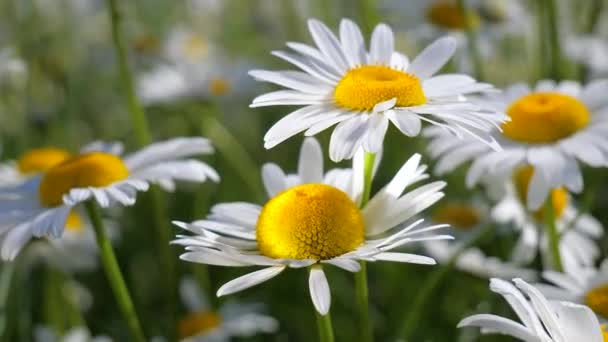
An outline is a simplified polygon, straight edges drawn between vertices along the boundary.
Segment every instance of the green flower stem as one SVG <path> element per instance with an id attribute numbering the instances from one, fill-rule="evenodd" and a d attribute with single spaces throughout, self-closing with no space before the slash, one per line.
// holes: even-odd
<path id="1" fill-rule="evenodd" d="M 563 268 L 562 264 L 560 251 L 559 247 L 560 239 L 560 235 L 557 229 L 555 213 L 550 194 L 548 199 L 545 204 L 545 209 L 543 215 L 545 216 L 547 233 L 549 242 L 549 250 L 551 261 L 556 271 L 563 272 Z"/>
<path id="2" fill-rule="evenodd" d="M 561 44 L 559 36 L 559 32 L 557 23 L 558 19 L 557 9 L 555 0 L 545 0 L 545 7 L 547 14 L 547 19 L 549 38 L 551 57 L 551 77 L 555 80 L 561 80 L 562 76 L 561 70 L 562 60 Z"/>
<path id="3" fill-rule="evenodd" d="M 265 192 L 260 183 L 259 168 L 248 151 L 246 151 L 237 138 L 233 136 L 227 128 L 223 126 L 221 122 L 213 115 L 203 115 L 201 126 L 201 130 L 203 134 L 214 142 L 214 145 L 220 153 L 238 174 L 249 189 L 251 193 L 256 199 L 261 200 L 265 199 Z"/>
<path id="4" fill-rule="evenodd" d="M 362 18 L 363 30 L 365 35 L 371 35 L 376 24 L 380 23 L 380 19 L 378 14 L 375 0 L 360 0 L 359 4 L 360 10 L 360 14 Z"/>
<path id="5" fill-rule="evenodd" d="M 413 305 L 409 306 L 403 320 L 399 334 L 400 339 L 408 341 L 413 331 L 423 317 L 427 303 L 435 291 L 442 282 L 447 274 L 452 270 L 456 262 L 463 252 L 472 247 L 477 245 L 487 234 L 494 231 L 492 224 L 480 229 L 456 250 L 449 259 L 430 275 L 424 284 L 421 291 L 416 294 Z"/>
<path id="6" fill-rule="evenodd" d="M 463 18 L 465 18 L 465 28 L 467 39 L 467 46 L 471 57 L 473 61 L 473 64 L 475 76 L 478 80 L 482 80 L 484 78 L 483 63 L 480 52 L 477 42 L 477 31 L 472 25 L 471 21 L 468 20 L 470 11 L 466 3 L 466 0 L 458 0 L 457 4 Z"/>
<path id="7" fill-rule="evenodd" d="M 96 203 L 91 200 L 85 203 L 87 212 L 90 218 L 95 232 L 97 243 L 99 248 L 103 266 L 123 316 L 128 326 L 134 340 L 138 342 L 145 342 L 145 338 L 133 305 L 130 295 L 121 272 L 110 241 L 105 231 L 100 213 Z"/>
<path id="8" fill-rule="evenodd" d="M 537 67 L 539 71 L 538 75 L 535 76 L 539 79 L 550 77 L 551 71 L 551 63 L 547 63 L 545 52 L 549 49 L 546 39 L 547 35 L 547 28 L 546 26 L 547 18 L 544 0 L 537 0 L 535 3 L 536 17 L 537 35 L 537 39 L 536 44 L 538 47 L 536 53 L 538 60 Z"/>
<path id="9" fill-rule="evenodd" d="M 135 136 L 140 146 L 144 146 L 148 144 L 152 141 L 148 124 L 143 108 L 140 103 L 136 94 L 132 74 L 128 64 L 126 46 L 122 36 L 122 19 L 121 14 L 118 8 L 118 0 L 107 0 L 111 22 L 112 36 L 114 47 L 116 53 L 119 66 L 119 74 L 127 99 L 133 125 Z"/>
<path id="10" fill-rule="evenodd" d="M 361 269 L 359 272 L 355 273 L 355 286 L 361 333 L 361 341 L 368 342 L 374 341 L 373 332 L 369 315 L 369 294 L 367 278 L 367 266 L 365 261 L 360 261 Z M 361 209 L 369 202 L 371 191 L 371 185 L 373 177 L 373 171 L 376 155 L 372 153 L 366 153 L 364 159 L 364 186 L 361 201 Z"/>
<path id="11" fill-rule="evenodd" d="M 15 272 L 14 262 L 5 262 L 1 264 L 0 275 L 0 337 L 6 337 L 8 329 L 10 317 L 9 310 L 9 295 L 11 287 L 11 283 Z"/>
<path id="12" fill-rule="evenodd" d="M 129 67 L 126 46 L 122 34 L 122 17 L 118 7 L 118 0 L 107 0 L 108 7 L 111 21 L 112 39 L 118 62 L 120 79 L 127 98 L 129 112 L 131 116 L 134 132 L 138 145 L 141 147 L 151 144 L 152 140 L 148 122 L 143 108 L 136 94 L 132 73 Z M 158 241 L 159 255 L 164 280 L 167 293 L 167 308 L 170 319 L 169 323 L 171 327 L 175 327 L 175 304 L 177 297 L 177 292 L 175 270 L 175 263 L 176 259 L 171 251 L 170 242 L 172 237 L 168 219 L 167 217 L 162 194 L 155 185 L 150 190 L 150 196 L 152 200 L 152 210 L 155 216 Z"/>

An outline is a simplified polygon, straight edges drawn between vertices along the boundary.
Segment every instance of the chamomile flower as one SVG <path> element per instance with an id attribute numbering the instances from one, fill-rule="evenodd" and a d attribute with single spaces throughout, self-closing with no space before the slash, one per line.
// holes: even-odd
<path id="1" fill-rule="evenodd" d="M 304 143 L 300 154 L 297 174 L 287 175 L 276 164 L 267 164 L 262 168 L 263 182 L 270 198 L 264 206 L 243 202 L 224 203 L 215 205 L 207 219 L 190 223 L 174 222 L 195 235 L 179 236 L 175 243 L 185 245 L 187 251 L 180 258 L 187 261 L 222 266 L 264 266 L 263 269 L 242 276 L 223 285 L 217 292 L 218 297 L 235 293 L 273 278 L 288 268 L 311 267 L 309 279 L 310 296 L 318 312 L 325 315 L 329 310 L 331 300 L 329 286 L 323 269 L 323 265 L 333 265 L 351 272 L 360 271 L 359 260 L 372 261 L 389 261 L 424 264 L 435 264 L 434 259 L 425 256 L 391 251 L 412 242 L 452 238 L 448 236 L 427 234 L 446 225 L 435 225 L 421 228 L 422 219 L 412 220 L 416 215 L 439 200 L 443 195 L 440 191 L 445 182 L 434 182 L 411 190 L 404 194 L 404 190 L 428 176 L 424 173 L 426 167 L 419 165 L 420 155 L 415 155 L 406 162 L 389 184 L 377 193 L 362 210 L 359 206 L 363 185 L 363 175 L 357 170 L 363 170 L 363 149 L 355 157 L 353 169 L 335 169 L 324 174 L 322 149 L 316 140 L 309 138 Z"/>
<path id="2" fill-rule="evenodd" d="M 564 300 L 586 305 L 594 311 L 604 321 L 608 319 L 608 260 L 604 260 L 599 268 L 582 266 L 578 268 L 570 268 L 563 273 L 552 271 L 547 271 L 543 272 L 543 278 L 554 285 L 540 284 L 536 285 L 548 299 Z"/>
<path id="3" fill-rule="evenodd" d="M 490 289 L 504 297 L 522 323 L 504 317 L 490 314 L 479 314 L 467 317 L 459 323 L 457 327 L 480 327 L 482 334 L 499 334 L 508 335 L 525 342 L 576 342 L 580 341 L 593 342 L 605 342 L 608 338 L 608 333 L 604 331 L 594 314 L 588 307 L 568 302 L 549 302 L 537 288 L 520 279 L 514 279 L 515 286 L 510 282 L 495 278 L 490 281 Z"/>
<path id="4" fill-rule="evenodd" d="M 583 86 L 574 81 L 563 81 L 559 83 L 546 80 L 539 82 L 533 90 L 527 84 L 516 84 L 508 88 L 503 94 L 483 97 L 480 101 L 494 104 L 498 110 L 506 112 L 511 119 L 493 132 L 502 146 L 503 151 L 494 151 L 472 139 L 455 139 L 439 130 L 430 128 L 424 133 L 433 139 L 429 148 L 433 156 L 439 159 L 436 170 L 437 175 L 448 172 L 468 161 L 474 161 L 468 171 L 466 181 L 468 186 L 472 186 L 485 178 L 509 178 L 513 176 L 514 171 L 528 165 L 533 166 L 534 171 L 526 197 L 528 209 L 538 210 L 545 201 L 552 189 L 563 187 L 575 193 L 582 192 L 583 182 L 579 164 L 595 167 L 603 167 L 608 165 L 608 99 L 605 95 L 608 90 L 608 80 L 598 80 Z"/>
<path id="5" fill-rule="evenodd" d="M 543 218 L 545 208 L 531 212 L 524 206 L 526 190 L 530 181 L 531 171 L 530 167 L 518 170 L 514 184 L 508 183 L 503 197 L 492 210 L 492 215 L 495 221 L 505 224 L 509 223 L 519 232 L 520 236 L 513 252 L 513 261 L 520 263 L 528 263 L 532 261 L 540 248 L 546 262 L 550 259 L 548 240 L 546 233 L 545 222 Z M 577 269 L 582 266 L 592 266 L 600 255 L 600 251 L 595 240 L 599 239 L 603 234 L 603 228 L 600 222 L 590 215 L 578 211 L 574 205 L 570 203 L 570 195 L 562 188 L 552 190 L 550 198 L 556 218 L 556 226 L 561 235 L 559 246 L 564 270 Z"/>
<path id="6" fill-rule="evenodd" d="M 572 59 L 588 67 L 592 74 L 593 75 L 608 75 L 608 66 L 606 62 L 608 58 L 608 43 L 605 37 L 589 35 L 591 36 L 574 36 L 566 39 L 564 46 L 565 53 Z"/>
<path id="7" fill-rule="evenodd" d="M 464 244 L 488 224 L 492 224 L 488 210 L 482 203 L 453 202 L 445 204 L 434 211 L 431 218 L 433 223 L 440 224 L 449 224 L 456 239 L 452 242 L 440 241 L 430 241 L 423 243 L 425 252 L 440 264 L 451 262 L 452 258 L 459 252 L 459 255 L 454 263 L 454 268 L 481 278 L 503 277 L 507 278 L 516 276 L 529 280 L 537 279 L 536 273 L 513 262 L 504 261 L 499 258 L 488 255 L 478 247 L 468 247 L 461 251 Z"/>
<path id="8" fill-rule="evenodd" d="M 208 179 L 217 181 L 219 177 L 211 167 L 196 159 L 187 159 L 193 156 L 212 153 L 212 146 L 206 138 L 178 138 L 152 144 L 137 152 L 121 157 L 105 152 L 86 152 L 70 157 L 50 168 L 45 172 L 28 180 L 21 184 L 0 191 L 0 210 L 2 217 L 0 224 L 1 238 L 0 254 L 3 260 L 13 259 L 31 238 L 44 236 L 58 238 L 62 236 L 70 213 L 76 205 L 92 199 L 104 208 L 116 204 L 127 206 L 134 205 L 137 192 L 147 190 L 150 183 L 156 183 L 168 190 L 175 188 L 175 181 L 203 182 Z"/>
<path id="9" fill-rule="evenodd" d="M 232 337 L 249 337 L 259 334 L 268 334 L 276 332 L 279 326 L 278 321 L 272 317 L 261 313 L 260 305 L 236 303 L 231 302 L 222 304 L 219 310 L 213 310 L 207 302 L 199 287 L 192 278 L 186 276 L 181 282 L 179 290 L 181 298 L 189 313 L 179 320 L 177 329 L 180 340 L 184 342 L 199 342 L 212 341 L 217 342 L 230 341 Z"/>
<path id="10" fill-rule="evenodd" d="M 458 136 L 467 135 L 483 141 L 493 149 L 500 149 L 493 138 L 486 133 L 503 120 L 505 115 L 487 110 L 468 101 L 463 95 L 494 90 L 491 85 L 477 82 L 471 77 L 459 74 L 435 75 L 453 54 L 456 46 L 452 38 L 439 39 L 424 50 L 410 63 L 406 56 L 394 51 L 394 38 L 392 30 L 386 24 L 379 24 L 372 34 L 369 53 L 365 48 L 363 37 L 357 25 L 344 18 L 341 23 L 339 40 L 322 22 L 312 19 L 307 23 L 316 47 L 300 43 L 286 43 L 294 52 L 274 51 L 274 55 L 298 67 L 301 71 L 278 71 L 254 70 L 249 73 L 256 79 L 276 84 L 288 89 L 263 94 L 253 100 L 251 107 L 283 105 L 300 105 L 305 106 L 282 118 L 264 136 L 265 148 L 271 148 L 302 131 L 309 137 L 337 124 L 331 136 L 329 154 L 333 161 L 350 159 L 361 146 L 365 151 L 374 153 L 380 150 L 390 121 L 406 136 L 417 136 L 423 121 L 442 127 Z"/>

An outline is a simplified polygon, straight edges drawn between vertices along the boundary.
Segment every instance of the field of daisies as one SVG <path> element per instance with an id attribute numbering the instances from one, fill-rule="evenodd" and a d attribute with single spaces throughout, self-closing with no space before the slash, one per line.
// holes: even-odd
<path id="1" fill-rule="evenodd" d="M 517 341 L 536 342 L 608 342 L 608 196 L 608 0 L 1 0 L 0 13 L 0 342 L 176 341 L 429 342 Z"/>

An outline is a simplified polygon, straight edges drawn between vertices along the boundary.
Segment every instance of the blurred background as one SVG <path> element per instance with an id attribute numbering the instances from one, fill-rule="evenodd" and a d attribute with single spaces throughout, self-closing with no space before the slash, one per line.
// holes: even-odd
<path id="1" fill-rule="evenodd" d="M 533 82 L 548 74 L 547 32 L 540 0 L 469 0 L 470 16 L 482 62 L 481 71 L 468 52 L 462 17 L 451 0 L 181 0 L 135 0 L 119 2 L 123 23 L 121 28 L 139 100 L 143 103 L 155 141 L 178 136 L 204 135 L 213 141 L 217 153 L 205 159 L 222 175 L 220 184 L 206 183 L 200 186 L 180 186 L 175 193 L 164 195 L 169 219 L 188 221 L 202 218 L 214 202 L 247 201 L 262 203 L 266 199 L 258 170 L 266 162 L 276 162 L 286 170 L 295 170 L 302 137 L 291 139 L 271 150 L 263 149 L 262 138 L 268 128 L 290 109 L 277 107 L 250 109 L 249 104 L 256 95 L 269 91 L 270 86 L 253 81 L 246 73 L 251 69 L 291 69 L 269 52 L 284 49 L 286 41 L 311 41 L 305 20 L 314 16 L 335 30 L 341 18 L 347 17 L 358 23 L 367 37 L 376 24 L 384 21 L 395 30 L 397 49 L 412 58 L 428 43 L 445 34 L 458 38 L 458 52 L 445 71 L 465 72 L 501 87 L 517 81 Z M 120 81 L 106 2 L 99 0 L 0 0 L 0 136 L 2 161 L 16 160 L 30 148 L 53 146 L 75 151 L 92 140 L 122 141 L 129 152 L 136 148 L 123 85 Z M 3 341 L 30 341 L 42 325 L 60 333 L 85 323 L 93 335 L 106 334 L 118 341 L 130 340 L 101 267 L 92 266 L 75 270 L 62 267 L 62 262 L 50 262 L 32 245 L 15 262 L 3 264 L 0 279 L 0 331 Z M 148 215 L 147 195 L 133 208 L 113 213 L 114 246 L 147 336 L 167 336 L 176 323 L 168 308 L 172 305 L 180 318 L 189 311 L 176 295 L 170 299 L 164 290 L 165 274 L 160 272 L 154 215 Z M 239 341 L 317 341 L 314 313 L 308 295 L 306 270 L 287 271 L 277 279 L 223 300 L 213 298 L 218 286 L 244 272 L 234 268 L 206 267 L 178 260 L 181 247 L 172 246 L 178 282 L 186 275 L 194 277 L 216 307 L 226 302 L 258 303 L 281 324 L 278 332 Z M 476 331 L 455 328 L 464 316 L 483 311 L 512 315 L 502 299 L 489 291 L 487 279 L 452 270 L 421 310 L 411 341 L 510 341 L 496 336 L 478 337 Z M 556 22 L 562 50 L 559 78 L 587 80 L 608 74 L 608 10 L 604 0 L 563 0 L 558 3 Z M 403 316 L 433 271 L 434 267 L 386 263 L 369 265 L 371 313 L 378 341 L 392 340 L 403 323 Z M 330 267 L 328 275 L 332 289 L 332 314 L 337 341 L 357 341 L 358 334 L 352 275 Z M 426 152 L 424 138 L 409 139 L 392 128 L 387 136 L 381 170 L 373 184 L 385 184 L 413 152 Z M 608 200 L 604 192 L 606 171 L 586 171 L 585 180 L 598 189 L 592 199 L 585 199 L 589 210 L 601 221 L 606 223 Z M 499 229 L 481 243 L 489 255 L 506 258 L 517 237 Z M 462 170 L 449 175 L 446 202 L 469 202 L 478 195 L 464 186 Z M 324 148 L 328 143 L 330 130 L 318 136 Z M 173 226 L 172 235 L 181 233 Z"/>

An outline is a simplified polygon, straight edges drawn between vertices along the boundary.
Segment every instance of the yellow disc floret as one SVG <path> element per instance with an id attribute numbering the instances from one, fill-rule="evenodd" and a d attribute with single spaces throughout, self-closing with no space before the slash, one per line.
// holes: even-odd
<path id="1" fill-rule="evenodd" d="M 334 98 L 337 105 L 344 108 L 360 111 L 371 111 L 376 104 L 396 98 L 397 99 L 396 106 L 402 107 L 422 105 L 427 102 L 419 79 L 414 75 L 384 66 L 376 66 L 368 65 L 352 69 L 347 72 L 336 87 L 334 94 Z"/>
<path id="2" fill-rule="evenodd" d="M 553 143 L 569 136 L 585 127 L 590 119 L 590 113 L 582 102 L 571 96 L 557 93 L 543 92 L 538 92 L 523 97 L 516 101 L 508 108 L 507 113 L 511 120 L 502 125 L 504 135 L 514 140 L 526 143 Z"/>
<path id="3" fill-rule="evenodd" d="M 83 229 L 83 221 L 81 217 L 77 212 L 71 211 L 68 216 L 66 222 L 65 228 L 69 231 L 74 232 L 81 232 Z"/>
<path id="4" fill-rule="evenodd" d="M 55 206 L 62 203 L 62 196 L 74 188 L 85 187 L 102 187 L 117 181 L 124 179 L 128 176 L 129 171 L 120 158 L 110 154 L 98 152 L 94 152 L 77 156 L 70 158 L 48 170 L 44 175 L 41 181 L 39 189 L 41 203 L 46 206 Z"/>
<path id="5" fill-rule="evenodd" d="M 226 80 L 221 78 L 215 78 L 210 80 L 208 86 L 210 94 L 214 96 L 220 96 L 224 95 L 229 92 L 231 87 L 229 81 Z"/>
<path id="6" fill-rule="evenodd" d="M 428 21 L 435 25 L 448 30 L 466 30 L 467 24 L 474 28 L 479 27 L 480 20 L 479 16 L 473 12 L 468 12 L 466 16 L 462 14 L 462 13 L 455 1 L 437 1 L 429 7 L 426 14 Z"/>
<path id="7" fill-rule="evenodd" d="M 458 203 L 453 203 L 444 206 L 435 212 L 432 218 L 434 222 L 448 224 L 455 229 L 466 230 L 473 228 L 481 222 L 481 215 L 478 210 L 470 205 Z"/>
<path id="8" fill-rule="evenodd" d="M 358 247 L 364 240 L 365 231 L 363 218 L 360 209 L 343 191 L 328 185 L 320 184 L 307 184 L 294 187 L 279 194 L 269 201 L 263 208 L 257 223 L 256 233 L 259 250 L 262 254 L 272 258 L 283 259 L 329 259 L 351 251 Z"/>
<path id="9" fill-rule="evenodd" d="M 45 171 L 54 166 L 62 162 L 70 157 L 70 152 L 56 148 L 41 148 L 31 150 L 24 154 L 17 162 L 17 166 L 20 173 L 25 174 L 36 173 Z"/>
<path id="10" fill-rule="evenodd" d="M 220 325 L 223 318 L 214 312 L 208 311 L 204 311 L 202 312 L 195 312 L 181 319 L 178 323 L 178 332 L 180 340 L 207 333 Z"/>
<path id="11" fill-rule="evenodd" d="M 587 306 L 592 309 L 595 313 L 603 316 L 608 318 L 608 284 L 606 284 L 595 288 L 587 292 L 585 299 Z"/>
<path id="12" fill-rule="evenodd" d="M 608 342 L 608 326 L 607 324 L 603 324 L 602 323 L 601 328 L 603 339 L 604 342 Z"/>
<path id="13" fill-rule="evenodd" d="M 516 191 L 522 203 L 527 203 L 527 193 L 529 184 L 534 172 L 533 166 L 526 166 L 516 170 L 514 177 Z M 560 187 L 551 191 L 551 199 L 555 216 L 557 218 L 561 217 L 568 203 L 568 194 L 566 190 Z M 542 222 L 545 208 L 543 207 L 534 213 L 536 219 Z"/>

